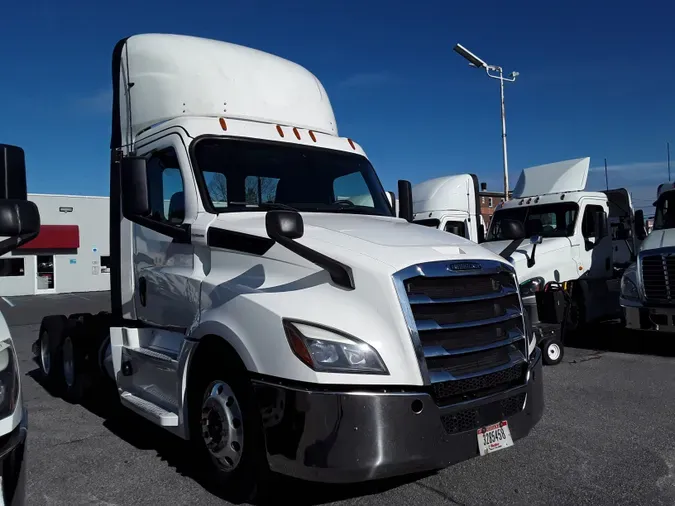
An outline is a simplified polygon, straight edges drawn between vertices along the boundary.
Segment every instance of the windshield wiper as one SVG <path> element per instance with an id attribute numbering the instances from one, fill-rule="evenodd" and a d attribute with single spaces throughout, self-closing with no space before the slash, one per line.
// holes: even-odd
<path id="1" fill-rule="evenodd" d="M 300 212 L 295 208 L 286 204 L 269 202 L 253 204 L 246 202 L 229 202 L 230 205 L 239 205 L 255 207 L 262 209 L 280 209 L 293 211 Z"/>

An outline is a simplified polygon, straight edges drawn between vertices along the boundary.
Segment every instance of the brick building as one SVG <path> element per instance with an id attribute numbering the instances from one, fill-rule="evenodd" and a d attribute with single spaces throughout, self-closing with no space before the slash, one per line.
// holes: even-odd
<path id="1" fill-rule="evenodd" d="M 504 191 L 487 191 L 487 183 L 481 183 L 481 191 L 479 192 L 480 202 L 480 212 L 485 222 L 485 226 L 489 227 L 492 215 L 496 206 L 504 200 Z M 509 197 L 512 198 L 512 193 L 509 191 Z"/>

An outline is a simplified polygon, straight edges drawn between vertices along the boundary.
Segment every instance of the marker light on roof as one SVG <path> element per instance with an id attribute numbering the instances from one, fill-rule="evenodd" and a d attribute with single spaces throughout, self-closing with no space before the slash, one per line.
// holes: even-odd
<path id="1" fill-rule="evenodd" d="M 350 139 L 348 139 L 348 141 L 353 150 L 357 149 L 355 147 L 355 146 L 354 142 Z"/>
<path id="2" fill-rule="evenodd" d="M 284 133 L 281 126 L 277 125 L 276 128 L 279 134 L 282 138 L 284 137 Z"/>
<path id="3" fill-rule="evenodd" d="M 221 127 L 223 131 L 226 131 L 227 129 L 227 125 L 225 119 L 221 117 L 220 119 L 219 117 L 219 122 Z"/>
<path id="4" fill-rule="evenodd" d="M 313 142 L 317 142 L 316 136 L 315 136 L 314 132 L 310 130 L 309 133 L 309 135 Z"/>
<path id="5" fill-rule="evenodd" d="M 298 140 L 302 139 L 301 138 L 300 133 L 296 127 L 294 127 L 293 130 L 293 132 Z"/>

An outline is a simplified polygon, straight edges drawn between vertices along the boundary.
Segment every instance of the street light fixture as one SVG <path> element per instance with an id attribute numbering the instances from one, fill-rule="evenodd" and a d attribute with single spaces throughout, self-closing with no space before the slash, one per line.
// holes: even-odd
<path id="1" fill-rule="evenodd" d="M 503 161 L 504 177 L 504 186 L 505 200 L 509 200 L 508 162 L 507 157 L 506 131 L 505 112 L 504 89 L 504 81 L 510 82 L 514 82 L 519 73 L 514 71 L 508 77 L 504 77 L 502 67 L 491 65 L 488 64 L 460 44 L 456 44 L 453 50 L 466 59 L 470 65 L 476 68 L 484 68 L 488 76 L 500 81 L 501 110 L 502 132 Z"/>

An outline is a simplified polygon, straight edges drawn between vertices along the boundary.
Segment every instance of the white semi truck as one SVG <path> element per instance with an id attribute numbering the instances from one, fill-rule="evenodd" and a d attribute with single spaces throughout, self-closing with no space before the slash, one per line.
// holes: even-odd
<path id="1" fill-rule="evenodd" d="M 675 183 L 669 182 L 658 185 L 653 228 L 648 236 L 644 228 L 642 215 L 637 221 L 640 233 L 644 238 L 636 261 L 626 269 L 621 280 L 621 303 L 624 321 L 628 329 L 667 332 L 675 332 L 675 289 L 671 280 L 675 280 Z"/>
<path id="2" fill-rule="evenodd" d="M 544 352 L 544 363 L 554 364 L 561 361 L 564 352 L 560 327 L 564 320 L 568 330 L 575 330 L 581 325 L 601 319 L 619 316 L 619 281 L 621 274 L 634 258 L 641 240 L 629 194 L 624 188 L 598 192 L 585 191 L 590 163 L 590 158 L 579 158 L 524 169 L 515 187 L 512 200 L 499 204 L 493 216 L 484 246 L 510 260 L 516 268 L 524 304 Z"/>
<path id="3" fill-rule="evenodd" d="M 417 224 L 439 229 L 471 240 L 478 243 L 482 243 L 485 236 L 485 225 L 480 210 L 479 189 L 477 176 L 473 174 L 460 174 L 431 179 L 418 184 L 412 188 L 413 202 L 413 221 Z"/>
<path id="4" fill-rule="evenodd" d="M 112 378 L 122 405 L 181 438 L 193 441 L 219 483 L 250 498 L 271 470 L 303 479 L 330 482 L 353 482 L 434 469 L 506 447 L 528 434 L 543 412 L 541 353 L 526 327 L 514 268 L 504 259 L 471 241 L 408 223 L 412 220 L 410 182 L 399 181 L 400 217 L 396 217 L 375 172 L 361 147 L 351 139 L 339 137 L 333 111 L 322 84 L 309 71 L 280 57 L 224 42 L 176 35 L 143 34 L 119 41 L 113 53 L 113 106 L 110 175 L 111 312 L 94 315 L 51 316 L 44 319 L 35 350 L 51 383 L 76 400 L 96 391 L 96 377 Z"/>
<path id="5" fill-rule="evenodd" d="M 25 501 L 25 464 L 27 429 L 27 413 L 23 401 L 19 363 L 10 331 L 4 316 L 0 312 L 0 505 L 23 505 Z M 24 150 L 16 146 L 0 144 L 0 238 L 0 257 L 29 242 L 38 235 L 40 227 L 40 218 L 37 206 L 27 199 Z M 5 264 L 9 259 L 0 260 L 1 270 Z"/>

